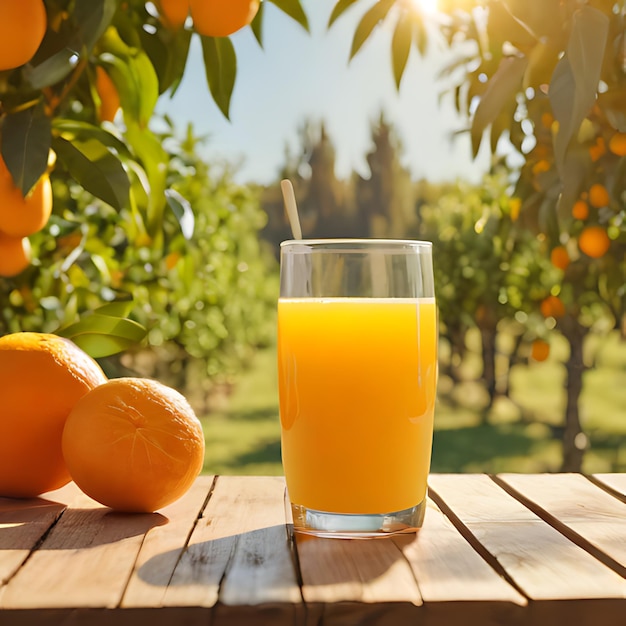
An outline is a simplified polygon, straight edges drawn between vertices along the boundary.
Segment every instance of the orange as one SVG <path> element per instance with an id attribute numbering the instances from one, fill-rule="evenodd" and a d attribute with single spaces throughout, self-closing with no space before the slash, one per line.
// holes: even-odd
<path id="1" fill-rule="evenodd" d="M 613 153 L 618 156 L 626 156 L 626 133 L 616 132 L 611 138 L 609 142 L 609 150 Z"/>
<path id="2" fill-rule="evenodd" d="M 53 199 L 52 187 L 48 173 L 45 172 L 25 198 L 21 190 L 14 184 L 13 179 L 4 161 L 0 155 L 0 230 L 15 237 L 22 237 L 30 235 L 41 230 L 47 223 L 52 211 Z"/>
<path id="3" fill-rule="evenodd" d="M 551 317 L 557 318 L 565 316 L 565 308 L 563 302 L 558 296 L 550 295 L 543 300 L 540 305 L 540 311 L 545 318 Z"/>
<path id="4" fill-rule="evenodd" d="M 29 266 L 31 257 L 31 247 L 28 238 L 16 237 L 4 234 L 0 230 L 0 276 L 9 277 L 15 276 L 22 272 Z"/>
<path id="5" fill-rule="evenodd" d="M 550 256 L 552 265 L 564 271 L 570 264 L 570 260 L 568 252 L 564 246 L 559 245 L 553 248 Z"/>
<path id="6" fill-rule="evenodd" d="M 581 251 L 591 258 L 600 258 L 607 252 L 610 246 L 610 240 L 605 229 L 600 226 L 589 226 L 582 231 L 578 240 L 578 246 Z"/>
<path id="7" fill-rule="evenodd" d="M 73 479 L 87 495 L 104 505 L 120 511 L 135 512 L 152 512 L 176 500 L 187 491 L 203 467 L 205 443 L 201 425 L 187 401 L 179 392 L 154 380 L 130 377 L 114 379 L 94 389 L 77 402 L 67 419 L 63 434 L 63 453 Z"/>
<path id="8" fill-rule="evenodd" d="M 30 61 L 38 49 L 44 37 L 47 25 L 47 18 L 45 6 L 43 0 L 0 0 L 0 71 L 14 69 Z"/>
<path id="9" fill-rule="evenodd" d="M 157 5 L 164 24 L 168 27 L 175 30 L 181 28 L 184 24 L 187 18 L 189 11 L 189 0 L 159 0 Z"/>
<path id="10" fill-rule="evenodd" d="M 595 183 L 589 190 L 589 204 L 595 208 L 600 208 L 604 207 L 608 205 L 610 201 L 610 197 L 608 192 L 605 186 L 599 183 Z"/>
<path id="11" fill-rule="evenodd" d="M 606 152 L 606 143 L 603 137 L 599 136 L 596 141 L 589 149 L 589 153 L 592 160 L 594 162 L 598 161 Z"/>
<path id="12" fill-rule="evenodd" d="M 103 121 L 113 122 L 115 118 L 116 114 L 120 107 L 120 100 L 118 91 L 114 83 L 104 68 L 100 66 L 96 66 L 96 90 L 100 99 L 100 105 L 98 108 L 98 120 Z"/>
<path id="13" fill-rule="evenodd" d="M 540 339 L 536 339 L 532 344 L 531 349 L 531 358 L 536 361 L 540 362 L 545 361 L 548 357 L 550 352 L 550 348 L 549 344 L 545 341 Z"/>
<path id="14" fill-rule="evenodd" d="M 225 37 L 234 33 L 252 22 L 260 6 L 260 0 L 230 0 L 226 2 L 222 0 L 189 0 L 190 13 L 193 19 L 194 28 L 199 34 L 214 37 Z"/>
<path id="15" fill-rule="evenodd" d="M 68 339 L 45 333 L 19 332 L 0 337 L 0 495 L 12 497 L 32 497 L 62 486 L 70 481 L 70 475 L 62 456 L 61 440 L 64 423 L 75 403 L 92 388 L 106 381 L 106 377 L 97 363 Z"/>
<path id="16" fill-rule="evenodd" d="M 589 216 L 589 209 L 588 204 L 582 199 L 575 202 L 572 208 L 572 215 L 575 219 L 584 220 Z"/>

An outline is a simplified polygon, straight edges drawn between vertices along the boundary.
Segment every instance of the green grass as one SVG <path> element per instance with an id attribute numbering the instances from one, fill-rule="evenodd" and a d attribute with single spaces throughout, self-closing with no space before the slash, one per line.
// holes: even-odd
<path id="1" fill-rule="evenodd" d="M 516 366 L 511 375 L 511 399 L 500 398 L 485 417 L 486 392 L 474 380 L 479 361 L 471 351 L 463 367 L 465 381 L 454 386 L 443 376 L 440 381 L 441 392 L 436 411 L 432 467 L 433 472 L 557 472 L 561 459 L 561 445 L 554 435 L 562 424 L 565 402 L 565 369 L 562 363 L 567 355 L 567 345 L 556 335 L 552 342 L 550 359 L 543 363 Z M 258 353 L 250 370 L 243 374 L 224 408 L 202 418 L 206 439 L 205 473 L 257 475 L 281 475 L 279 427 L 275 354 L 272 349 Z M 626 344 L 614 333 L 606 338 L 590 338 L 586 346 L 588 357 L 595 356 L 595 366 L 584 373 L 584 388 L 581 400 L 581 420 L 591 443 L 582 469 L 587 472 L 626 471 Z"/>

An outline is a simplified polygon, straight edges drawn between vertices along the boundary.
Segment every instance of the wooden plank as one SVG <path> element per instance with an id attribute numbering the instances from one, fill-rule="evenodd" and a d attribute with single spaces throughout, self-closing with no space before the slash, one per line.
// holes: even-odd
<path id="1" fill-rule="evenodd" d="M 123 608 L 161 607 L 166 590 L 177 564 L 206 501 L 214 480 L 214 476 L 202 476 L 197 479 L 188 492 L 177 501 L 160 511 L 167 519 L 168 523 L 150 528 L 143 542 L 121 604 Z"/>
<path id="2" fill-rule="evenodd" d="M 535 600 L 558 600 L 592 598 L 626 598 L 626 582 L 620 576 L 573 543 L 506 492 L 486 475 L 432 475 L 429 482 L 437 501 L 447 515 L 453 515 L 462 526 L 460 530 L 473 542 L 476 549 L 507 577 L 528 597 Z"/>
<path id="3" fill-rule="evenodd" d="M 609 494 L 579 474 L 552 474 L 538 475 L 502 474 L 497 477 L 506 485 L 511 486 L 528 506 L 539 506 L 544 513 L 537 512 L 568 537 L 618 572 L 622 577 L 626 577 L 626 503 Z"/>
<path id="4" fill-rule="evenodd" d="M 220 621 L 229 617 L 231 607 L 256 607 L 248 613 L 261 620 L 264 606 L 277 622 L 292 623 L 295 610 L 301 607 L 302 602 L 293 562 L 284 510 L 284 479 L 277 477 L 232 477 L 218 477 L 208 503 L 191 536 L 187 546 L 176 566 L 163 600 L 163 606 L 180 606 L 215 607 L 219 599 L 220 607 L 216 615 Z"/>
<path id="5" fill-rule="evenodd" d="M 592 478 L 611 489 L 626 499 L 626 473 L 599 473 L 593 475 Z"/>
<path id="6" fill-rule="evenodd" d="M 161 514 L 128 514 L 116 513 L 83 495 L 73 502 L 71 507 L 66 510 L 38 549 L 33 553 L 23 566 L 0 592 L 0 608 L 37 609 L 79 607 L 114 607 L 118 605 L 131 572 L 145 533 L 151 528 L 166 521 Z"/>
<path id="7" fill-rule="evenodd" d="M 39 498 L 25 499 L 0 498 L 0 588 L 4 585 L 16 572 L 45 534 L 53 525 L 67 507 L 66 502 L 70 501 L 80 492 L 74 484 L 70 483 L 67 488 L 46 494 Z"/>
<path id="8" fill-rule="evenodd" d="M 508 582 L 498 574 L 490 564 L 485 561 L 458 531 L 452 523 L 432 500 L 429 500 L 424 523 L 415 540 L 401 537 L 394 540 L 399 544 L 413 571 L 423 598 L 425 602 L 472 602 L 489 601 L 523 606 L 527 604 L 526 598 Z"/>

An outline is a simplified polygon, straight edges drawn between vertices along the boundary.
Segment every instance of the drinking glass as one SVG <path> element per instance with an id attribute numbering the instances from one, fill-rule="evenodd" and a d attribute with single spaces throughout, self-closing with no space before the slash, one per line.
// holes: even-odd
<path id="1" fill-rule="evenodd" d="M 437 311 L 435 301 L 431 243 L 422 241 L 370 239 L 285 240 L 281 245 L 280 266 L 280 296 L 278 304 L 278 363 L 282 459 L 295 531 L 326 537 L 374 537 L 417 531 L 423 520 L 431 453 L 437 377 Z"/>

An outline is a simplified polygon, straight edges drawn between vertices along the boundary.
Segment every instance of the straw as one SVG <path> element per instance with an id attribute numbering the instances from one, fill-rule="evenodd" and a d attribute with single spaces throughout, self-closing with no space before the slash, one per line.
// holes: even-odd
<path id="1" fill-rule="evenodd" d="M 293 186 L 290 180 L 285 179 L 280 182 L 284 202 L 293 237 L 295 239 L 302 239 L 302 233 Z"/>

